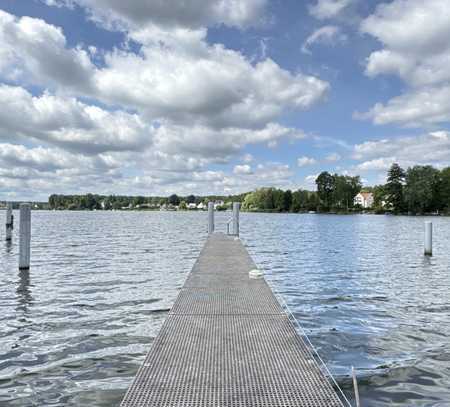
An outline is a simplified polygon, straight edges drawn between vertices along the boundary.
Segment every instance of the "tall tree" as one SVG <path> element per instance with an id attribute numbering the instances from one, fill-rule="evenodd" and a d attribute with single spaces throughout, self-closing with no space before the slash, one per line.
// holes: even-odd
<path id="1" fill-rule="evenodd" d="M 321 205 L 323 209 L 328 210 L 330 209 L 332 201 L 332 195 L 334 191 L 335 187 L 335 180 L 333 176 L 326 171 L 320 173 L 316 180 L 317 190 Z"/>
<path id="2" fill-rule="evenodd" d="M 405 201 L 408 211 L 415 213 L 422 213 L 432 212 L 440 209 L 439 200 L 440 172 L 431 166 L 415 166 L 408 169 L 406 173 L 406 184 L 404 190 L 404 195 Z"/>
<path id="3" fill-rule="evenodd" d="M 292 206 L 293 197 L 292 192 L 291 190 L 286 190 L 283 194 L 283 206 L 282 210 L 285 211 L 290 211 Z"/>
<path id="4" fill-rule="evenodd" d="M 450 213 L 450 167 L 447 167 L 441 171 L 441 183 L 440 194 L 441 208 Z"/>
<path id="5" fill-rule="evenodd" d="M 388 172 L 387 182 L 385 188 L 387 195 L 387 201 L 395 213 L 398 213 L 404 210 L 404 202 L 403 191 L 405 179 L 405 171 L 397 163 L 393 163 Z"/>
<path id="6" fill-rule="evenodd" d="M 168 199 L 168 203 L 172 205 L 179 205 L 180 201 L 179 197 L 175 194 L 172 194 Z"/>

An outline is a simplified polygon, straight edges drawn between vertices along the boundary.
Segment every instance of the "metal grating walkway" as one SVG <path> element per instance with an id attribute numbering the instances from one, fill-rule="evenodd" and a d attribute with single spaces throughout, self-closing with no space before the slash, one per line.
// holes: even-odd
<path id="1" fill-rule="evenodd" d="M 256 266 L 240 241 L 222 234 L 213 234 L 208 239 L 173 307 L 123 400 L 121 407 L 153 406 L 170 407 L 238 407 L 343 406 L 331 385 L 320 369 L 304 341 L 297 333 L 264 279 L 253 280 L 248 278 L 248 272 Z"/>

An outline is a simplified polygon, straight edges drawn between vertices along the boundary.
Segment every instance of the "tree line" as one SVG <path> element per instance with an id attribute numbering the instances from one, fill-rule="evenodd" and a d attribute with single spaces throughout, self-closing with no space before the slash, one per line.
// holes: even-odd
<path id="1" fill-rule="evenodd" d="M 227 196 L 216 195 L 202 196 L 193 195 L 181 196 L 173 194 L 168 197 L 158 197 L 102 195 L 89 194 L 81 195 L 50 195 L 49 200 L 49 209 L 90 210 L 105 210 L 130 208 L 157 209 L 163 204 L 184 209 L 191 203 L 198 204 L 202 202 L 205 204 L 209 201 L 222 201 L 226 204 L 221 209 L 227 209 L 232 202 L 242 202 L 242 210 L 251 211 L 278 212 L 303 212 L 312 211 L 342 213 L 362 210 L 354 204 L 355 196 L 360 192 L 371 192 L 374 198 L 373 211 L 380 213 L 390 212 L 400 214 L 450 213 L 450 167 L 440 170 L 430 166 L 414 166 L 405 170 L 395 163 L 388 170 L 386 184 L 363 188 L 360 177 L 336 174 L 325 171 L 319 174 L 315 180 L 316 191 L 301 189 L 293 191 L 270 187 L 260 188 L 252 192 Z"/>
<path id="2" fill-rule="evenodd" d="M 361 191 L 362 185 L 359 176 L 352 177 L 343 175 L 329 173 L 324 171 L 317 177 L 316 181 L 317 191 L 311 191 L 300 189 L 294 191 L 288 190 L 284 191 L 276 188 L 261 188 L 246 195 L 243 204 L 243 209 L 251 211 L 284 212 L 304 212 L 308 211 L 333 212 L 346 212 L 355 209 L 354 200 L 355 196 Z"/>
<path id="3" fill-rule="evenodd" d="M 422 166 L 416 165 L 405 170 L 398 164 L 394 162 L 388 171 L 386 184 L 376 186 L 371 189 L 374 195 L 374 206 L 376 211 L 387 209 L 397 214 L 407 213 L 414 214 L 441 213 L 450 214 L 450 167 L 440 170 L 429 165 Z"/>
<path id="4" fill-rule="evenodd" d="M 144 197 L 146 196 L 134 196 L 102 195 L 89 193 L 81 195 L 72 195 L 54 194 L 49 197 L 48 202 L 49 209 L 60 210 L 107 210 L 134 209 L 138 208 L 143 209 L 158 209 L 163 205 L 187 207 L 187 204 L 193 203 L 198 204 L 202 202 L 206 204 L 209 201 L 218 201 L 231 202 L 236 201 L 241 202 L 244 198 L 245 194 L 225 196 L 214 195 L 204 196 L 189 195 L 187 196 L 180 196 L 173 194 L 168 197 L 156 196 Z"/>

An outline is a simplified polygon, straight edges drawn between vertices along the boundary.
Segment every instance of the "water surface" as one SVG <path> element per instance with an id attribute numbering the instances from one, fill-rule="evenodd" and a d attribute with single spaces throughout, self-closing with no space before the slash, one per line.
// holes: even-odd
<path id="1" fill-rule="evenodd" d="M 0 406 L 111 406 L 118 405 L 157 333 L 206 238 L 206 213 L 144 212 L 41 212 L 32 214 L 32 267 L 29 272 L 17 271 L 17 234 L 12 245 L 0 241 Z M 434 218 L 434 257 L 423 257 L 423 218 L 361 215 L 351 216 L 281 214 L 241 214 L 241 236 L 258 266 L 264 269 L 269 283 L 284 299 L 348 395 L 352 397 L 349 375 L 352 364 L 357 369 L 363 406 L 450 406 L 450 218 Z M 228 214 L 218 213 L 217 229 L 224 230 Z"/>

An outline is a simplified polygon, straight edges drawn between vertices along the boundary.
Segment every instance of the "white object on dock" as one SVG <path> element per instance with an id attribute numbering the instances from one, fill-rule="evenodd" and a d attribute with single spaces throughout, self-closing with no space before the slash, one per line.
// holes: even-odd
<path id="1" fill-rule="evenodd" d="M 30 268 L 30 260 L 31 238 L 31 204 L 20 204 L 20 216 L 19 239 L 19 270 L 26 270 Z"/>
<path id="2" fill-rule="evenodd" d="M 212 234 L 214 231 L 214 203 L 212 202 L 208 202 L 208 234 Z"/>
<path id="3" fill-rule="evenodd" d="M 263 277 L 264 275 L 263 271 L 262 271 L 258 269 L 252 269 L 249 273 L 249 278 L 252 279 L 258 279 Z"/>
<path id="4" fill-rule="evenodd" d="M 425 233 L 424 250 L 424 254 L 428 256 L 432 256 L 432 222 L 426 222 L 425 225 Z"/>
<path id="5" fill-rule="evenodd" d="M 10 202 L 7 206 L 6 217 L 6 241 L 11 241 L 12 239 L 13 222 L 12 205 Z"/>

